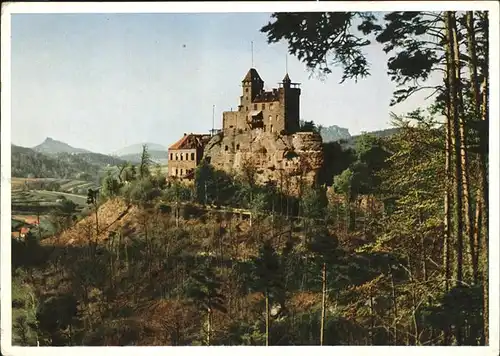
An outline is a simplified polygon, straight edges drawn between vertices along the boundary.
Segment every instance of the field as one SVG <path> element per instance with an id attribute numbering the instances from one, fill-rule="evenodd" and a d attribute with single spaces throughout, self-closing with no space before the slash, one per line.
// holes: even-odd
<path id="1" fill-rule="evenodd" d="M 49 236 L 55 233 L 55 228 L 51 220 L 51 215 L 53 211 L 57 206 L 61 199 L 67 199 L 73 201 L 77 206 L 77 213 L 82 211 L 86 205 L 86 196 L 77 194 L 67 193 L 67 191 L 72 191 L 76 188 L 81 189 L 87 189 L 92 186 L 92 183 L 79 181 L 52 179 L 28 179 L 12 178 L 12 231 L 18 231 L 24 226 L 31 226 L 33 233 L 38 234 L 38 229 L 33 227 L 38 223 L 38 216 L 40 219 L 40 232 L 43 237 Z M 55 184 L 59 184 L 61 191 L 37 190 L 29 190 L 29 188 L 38 187 L 42 184 Z"/>
<path id="2" fill-rule="evenodd" d="M 27 190 L 29 191 L 34 190 L 51 190 L 66 193 L 85 195 L 89 188 L 93 188 L 97 185 L 92 182 L 77 180 L 66 179 L 46 178 L 17 178 L 15 177 L 11 179 L 12 191 Z"/>
<path id="3" fill-rule="evenodd" d="M 50 210 L 58 204 L 58 200 L 65 198 L 71 200 L 81 208 L 83 208 L 86 204 L 86 196 L 68 193 L 52 191 L 33 190 L 31 191 L 12 191 L 12 214 L 32 215 L 37 212 L 41 213 Z"/>

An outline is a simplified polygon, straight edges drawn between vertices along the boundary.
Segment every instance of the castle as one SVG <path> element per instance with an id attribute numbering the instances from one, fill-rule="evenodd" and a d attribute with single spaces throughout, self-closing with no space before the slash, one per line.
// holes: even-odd
<path id="1" fill-rule="evenodd" d="M 229 111 L 223 113 L 223 131 L 238 130 L 246 131 L 256 129 L 261 129 L 265 132 L 293 133 L 299 130 L 300 92 L 301 94 L 300 84 L 296 83 L 292 83 L 288 74 L 286 74 L 279 88 L 275 88 L 270 91 L 264 91 L 264 82 L 259 75 L 256 69 L 251 68 L 242 81 L 242 86 L 243 92 L 240 98 L 240 104 L 237 111 Z"/>
<path id="2" fill-rule="evenodd" d="M 292 82 L 287 73 L 278 87 L 265 92 L 264 82 L 255 68 L 251 68 L 242 81 L 242 93 L 237 111 L 229 111 L 223 112 L 222 130 L 212 136 L 188 134 L 169 148 L 169 175 L 188 182 L 193 180 L 193 171 L 202 158 L 217 169 L 236 174 L 241 171 L 243 164 L 250 163 L 256 167 L 258 183 L 273 182 L 278 183 L 288 176 L 292 186 L 298 186 L 305 181 L 309 184 L 314 184 L 323 161 L 322 142 L 320 134 L 312 132 L 300 132 L 300 84 Z"/>

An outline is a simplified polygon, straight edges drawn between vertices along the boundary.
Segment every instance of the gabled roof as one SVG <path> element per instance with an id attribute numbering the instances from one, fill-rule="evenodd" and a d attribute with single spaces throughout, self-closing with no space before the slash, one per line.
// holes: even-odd
<path id="1" fill-rule="evenodd" d="M 252 82 L 256 81 L 259 82 L 263 82 L 263 81 L 257 71 L 253 68 L 251 68 L 246 75 L 242 82 Z"/>
<path id="2" fill-rule="evenodd" d="M 182 138 L 169 147 L 169 150 L 188 149 L 195 149 L 201 147 L 202 147 L 205 142 L 204 137 L 207 135 L 195 134 L 185 134 Z"/>
<path id="3" fill-rule="evenodd" d="M 288 73 L 287 72 L 283 80 L 283 83 L 291 83 L 291 80 Z"/>

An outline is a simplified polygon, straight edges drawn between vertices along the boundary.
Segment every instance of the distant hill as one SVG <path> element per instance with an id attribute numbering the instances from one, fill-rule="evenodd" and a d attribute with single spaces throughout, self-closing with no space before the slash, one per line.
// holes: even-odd
<path id="1" fill-rule="evenodd" d="M 12 145 L 11 157 L 12 177 L 44 178 L 56 178 L 81 179 L 83 175 L 89 177 L 96 174 L 101 169 L 98 167 L 78 158 L 70 159 L 68 157 L 61 159 L 55 155 L 51 155 L 38 152 L 33 149 Z"/>
<path id="2" fill-rule="evenodd" d="M 337 141 L 342 140 L 348 140 L 352 137 L 351 136 L 348 129 L 347 128 L 343 128 L 336 125 L 332 125 L 334 126 L 321 127 L 321 129 L 320 133 L 324 143 Z"/>
<path id="3" fill-rule="evenodd" d="M 112 166 L 117 166 L 126 163 L 126 160 L 121 158 L 103 154 L 90 152 L 83 153 L 71 154 L 71 156 L 76 157 L 85 161 L 91 164 L 103 167 Z M 61 153 L 57 156 L 63 157 L 69 154 Z"/>
<path id="4" fill-rule="evenodd" d="M 168 152 L 166 151 L 148 150 L 149 153 L 152 161 L 159 164 L 166 164 L 168 160 Z M 119 160 L 120 159 L 133 163 L 139 163 L 141 159 L 142 152 L 142 148 L 140 153 L 136 153 L 119 156 Z"/>
<path id="5" fill-rule="evenodd" d="M 134 154 L 138 154 L 142 152 L 143 146 L 143 145 L 147 145 L 148 149 L 149 152 L 156 151 L 166 152 L 167 148 L 166 147 L 159 144 L 151 143 L 139 143 L 137 144 L 132 145 L 119 149 L 112 153 L 113 156 L 117 156 L 120 157 Z"/>
<path id="6" fill-rule="evenodd" d="M 66 143 L 47 137 L 44 142 L 32 148 L 36 152 L 47 154 L 70 153 L 90 153 L 90 151 L 84 149 L 72 147 Z"/>
<path id="7" fill-rule="evenodd" d="M 397 128 L 387 128 L 389 129 L 378 130 L 376 131 L 366 132 L 366 134 L 381 138 L 389 137 L 397 133 L 400 130 Z M 339 140 L 344 148 L 354 148 L 358 139 L 363 135 L 361 134 L 359 135 L 351 136 L 349 139 L 345 140 Z"/>
<path id="8" fill-rule="evenodd" d="M 166 147 L 158 144 L 152 143 L 140 143 L 134 145 L 128 146 L 113 152 L 113 156 L 114 156 L 132 163 L 136 163 L 140 162 L 140 160 L 143 148 L 143 145 L 147 145 L 148 151 L 150 155 L 152 160 L 156 163 L 162 164 L 166 164 L 168 157 L 168 151 Z"/>
<path id="9" fill-rule="evenodd" d="M 12 171 L 12 177 L 50 178 L 73 179 L 89 180 L 93 181 L 98 177 L 103 169 L 112 166 L 120 165 L 126 161 L 118 158 L 92 152 L 74 153 L 63 152 L 50 154 L 42 153 L 30 148 L 12 145 L 11 157 Z"/>

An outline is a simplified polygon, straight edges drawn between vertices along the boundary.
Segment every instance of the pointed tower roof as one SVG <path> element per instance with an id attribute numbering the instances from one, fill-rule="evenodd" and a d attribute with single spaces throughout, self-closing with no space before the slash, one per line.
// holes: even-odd
<path id="1" fill-rule="evenodd" d="M 288 73 L 286 73 L 285 77 L 283 79 L 283 83 L 291 83 L 291 80 Z"/>
<path id="2" fill-rule="evenodd" d="M 251 68 L 246 75 L 242 82 L 255 82 L 253 81 L 263 82 L 263 81 L 257 71 L 253 68 Z"/>

